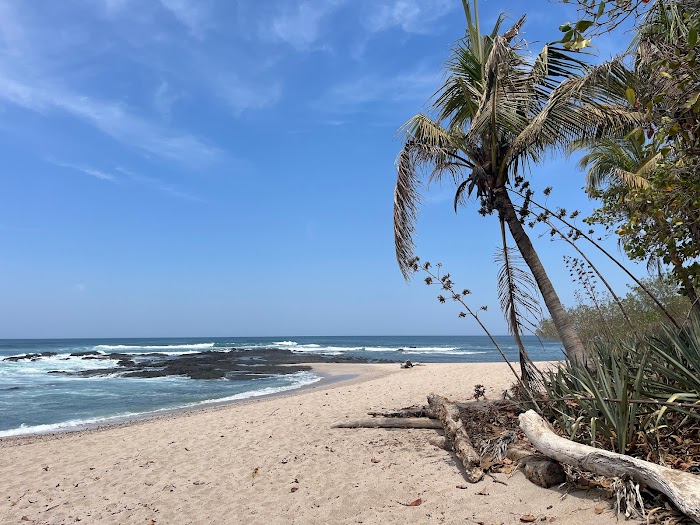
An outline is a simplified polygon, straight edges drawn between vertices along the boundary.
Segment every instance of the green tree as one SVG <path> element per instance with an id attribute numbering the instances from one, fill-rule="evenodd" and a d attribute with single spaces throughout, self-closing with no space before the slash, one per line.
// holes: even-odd
<path id="1" fill-rule="evenodd" d="M 639 124 L 639 114 L 611 102 L 607 94 L 615 89 L 603 89 L 602 84 L 616 84 L 618 92 L 624 84 L 617 65 L 590 69 L 573 54 L 560 47 L 546 46 L 533 61 L 523 51 L 522 41 L 516 40 L 525 17 L 517 21 L 511 28 L 499 35 L 504 18 L 500 16 L 490 34 L 481 35 L 476 0 L 473 9 L 463 0 L 467 24 L 466 36 L 457 42 L 446 65 L 446 79 L 433 104 L 434 117 L 419 113 L 405 124 L 405 144 L 397 160 L 398 177 L 395 191 L 394 224 L 397 259 L 404 274 L 408 279 L 414 254 L 413 234 L 417 215 L 423 168 L 430 169 L 429 182 L 448 175 L 456 181 L 455 210 L 474 193 L 480 203 L 483 216 L 496 213 L 504 230 L 506 225 L 517 248 L 533 277 L 560 336 L 568 357 L 571 361 L 585 362 L 586 352 L 567 315 L 513 204 L 510 190 L 524 185 L 523 167 L 540 161 L 545 154 L 554 149 L 563 149 L 573 140 L 586 136 L 602 136 L 626 130 Z M 504 278 L 502 301 L 509 326 L 513 334 L 520 330 L 527 306 L 522 304 L 521 297 Z M 511 270 L 503 275 L 515 275 Z"/>
<path id="2" fill-rule="evenodd" d="M 596 298 L 597 305 L 592 304 L 589 298 L 579 296 L 576 305 L 566 309 L 574 326 L 584 343 L 590 346 L 603 342 L 613 343 L 642 336 L 652 336 L 660 334 L 668 321 L 645 291 L 635 285 L 621 300 L 625 311 L 630 318 L 632 328 L 623 316 L 618 305 L 609 294 L 601 294 Z M 643 283 L 666 308 L 680 325 L 687 320 L 691 305 L 689 299 L 680 295 L 674 278 L 665 274 L 654 278 L 643 279 Z M 541 319 L 536 334 L 546 339 L 559 340 L 559 336 L 550 318 Z M 611 332 L 614 337 L 608 337 Z"/>
<path id="3" fill-rule="evenodd" d="M 682 291 L 691 301 L 695 314 L 700 315 L 698 289 L 700 283 L 700 128 L 697 117 L 700 112 L 700 80 L 695 55 L 700 17 L 697 0 L 681 0 L 668 2 L 657 1 L 647 12 L 629 52 L 632 66 L 627 74 L 628 84 L 621 103 L 644 111 L 644 124 L 623 139 L 600 139 L 593 137 L 579 142 L 575 147 L 589 150 L 580 163 L 587 171 L 587 190 L 590 196 L 601 200 L 601 206 L 587 222 L 604 224 L 618 234 L 622 245 L 632 259 L 649 259 L 668 265 Z"/>

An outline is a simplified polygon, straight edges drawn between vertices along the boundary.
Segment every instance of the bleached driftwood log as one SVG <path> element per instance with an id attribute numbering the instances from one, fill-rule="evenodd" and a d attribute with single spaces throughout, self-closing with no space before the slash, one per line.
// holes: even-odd
<path id="1" fill-rule="evenodd" d="M 480 466 L 480 457 L 473 447 L 469 437 L 464 429 L 462 421 L 459 418 L 459 411 L 458 406 L 443 397 L 435 394 L 428 395 L 428 403 L 434 415 L 440 422 L 445 432 L 446 436 L 452 444 L 452 449 L 463 464 L 467 481 L 474 483 L 478 482 L 483 478 L 484 474 L 483 470 Z"/>
<path id="2" fill-rule="evenodd" d="M 531 409 L 519 416 L 520 427 L 532 444 L 542 453 L 563 463 L 579 467 L 591 472 L 610 477 L 629 477 L 666 495 L 686 516 L 700 523 L 700 476 L 662 466 L 642 460 L 573 442 L 554 433 L 544 419 Z"/>
<path id="3" fill-rule="evenodd" d="M 371 419 L 359 420 L 343 421 L 333 424 L 331 428 L 401 428 L 424 429 L 442 429 L 441 423 L 437 420 L 425 418 L 406 418 L 394 417 L 382 418 L 376 417 Z"/>

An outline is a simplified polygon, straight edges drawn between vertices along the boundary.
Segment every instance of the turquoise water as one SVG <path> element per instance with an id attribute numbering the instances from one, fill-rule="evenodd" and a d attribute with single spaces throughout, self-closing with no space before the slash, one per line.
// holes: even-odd
<path id="1" fill-rule="evenodd" d="M 256 377 L 248 380 L 198 380 L 177 376 L 154 378 L 128 378 L 116 373 L 101 377 L 78 377 L 50 372 L 74 372 L 117 365 L 115 360 L 94 360 L 69 354 L 79 352 L 98 352 L 105 355 L 116 352 L 129 355 L 136 359 L 141 355 L 155 352 L 172 356 L 213 351 L 223 352 L 231 348 L 243 349 L 255 356 L 256 350 L 278 348 L 305 355 L 348 356 L 372 360 L 431 362 L 486 362 L 503 360 L 486 336 L 453 336 L 355 337 L 200 338 L 118 339 L 0 340 L 0 437 L 33 433 L 69 430 L 95 424 L 102 424 L 178 408 L 192 407 L 214 401 L 229 401 L 289 390 L 317 382 L 321 378 L 310 372 Z M 524 341 L 533 360 L 550 360 L 563 358 L 560 344 L 525 336 Z M 497 337 L 498 342 L 510 360 L 517 361 L 517 348 L 511 337 Z M 6 357 L 47 352 L 56 353 L 31 360 L 5 361 Z"/>

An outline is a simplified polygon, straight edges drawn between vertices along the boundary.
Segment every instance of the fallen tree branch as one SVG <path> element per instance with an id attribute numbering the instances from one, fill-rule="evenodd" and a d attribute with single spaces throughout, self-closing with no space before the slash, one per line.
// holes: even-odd
<path id="1" fill-rule="evenodd" d="M 333 424 L 331 428 L 401 428 L 424 429 L 442 429 L 441 423 L 436 420 L 425 418 L 411 418 L 390 417 L 386 418 L 375 418 L 364 420 L 358 420 L 344 421 Z"/>
<path id="2" fill-rule="evenodd" d="M 484 472 L 480 465 L 481 458 L 474 448 L 468 435 L 464 429 L 463 423 L 459 418 L 459 410 L 456 404 L 451 402 L 444 397 L 431 393 L 428 397 L 428 402 L 432 412 L 441 424 L 446 436 L 452 444 L 452 449 L 463 464 L 467 481 L 475 483 L 481 480 L 484 476 Z"/>
<path id="3" fill-rule="evenodd" d="M 573 442 L 554 433 L 546 422 L 533 409 L 519 415 L 520 427 L 532 444 L 542 453 L 563 463 L 575 466 L 594 473 L 610 477 L 629 477 L 666 495 L 677 506 L 679 510 L 695 521 L 700 522 L 700 477 L 689 473 L 673 469 L 631 457 Z"/>
<path id="4" fill-rule="evenodd" d="M 416 417 L 425 418 L 435 419 L 432 413 L 427 406 L 422 408 L 408 409 L 403 409 L 398 411 L 390 412 L 368 412 L 368 415 L 375 417 L 398 418 Z"/>

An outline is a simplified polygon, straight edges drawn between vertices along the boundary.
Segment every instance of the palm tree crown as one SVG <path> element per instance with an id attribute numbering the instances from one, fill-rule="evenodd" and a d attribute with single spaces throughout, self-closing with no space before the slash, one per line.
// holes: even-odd
<path id="1" fill-rule="evenodd" d="M 570 142 L 585 136 L 598 136 L 628 129 L 631 123 L 638 123 L 638 117 L 613 102 L 609 93 L 624 90 L 624 69 L 615 64 L 589 69 L 574 53 L 548 45 L 533 59 L 527 55 L 525 44 L 516 38 L 525 20 L 521 18 L 509 29 L 499 35 L 504 19 L 501 15 L 489 35 L 480 34 L 476 0 L 472 9 L 466 0 L 462 0 L 468 27 L 465 36 L 455 44 L 446 65 L 446 78 L 433 103 L 434 118 L 420 113 L 404 124 L 405 144 L 397 159 L 398 178 L 395 191 L 394 222 L 396 252 L 399 265 L 406 279 L 410 274 L 414 250 L 413 236 L 418 209 L 422 168 L 430 168 L 428 183 L 449 175 L 457 185 L 454 201 L 455 210 L 475 193 L 485 215 L 497 211 L 501 221 L 507 225 L 537 284 L 553 319 L 559 328 L 567 353 L 581 357 L 584 351 L 524 230 L 509 195 L 509 187 L 521 185 L 523 168 L 539 162 L 545 154 L 557 149 L 565 150 Z"/>

